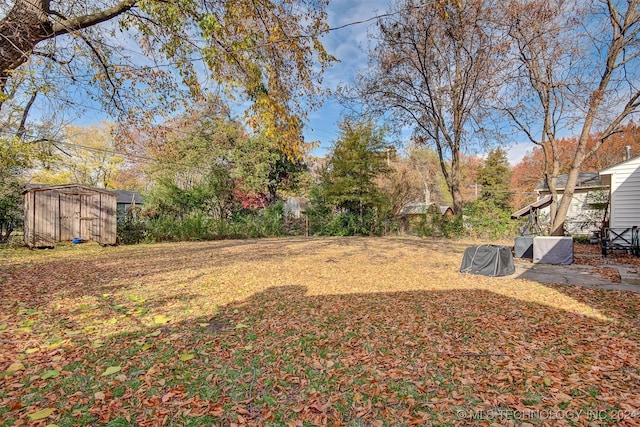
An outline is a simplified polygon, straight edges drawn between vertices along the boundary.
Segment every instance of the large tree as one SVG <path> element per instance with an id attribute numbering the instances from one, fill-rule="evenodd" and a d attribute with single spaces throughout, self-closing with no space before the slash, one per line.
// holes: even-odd
<path id="1" fill-rule="evenodd" d="M 186 0 L 169 2 L 160 0 L 93 0 L 87 1 L 16 0 L 3 7 L 4 15 L 0 19 L 0 108 L 5 120 L 2 131 L 24 136 L 29 135 L 28 114 L 40 106 L 39 117 L 46 114 L 43 102 L 53 102 L 56 109 L 72 105 L 87 107 L 83 98 L 90 97 L 103 103 L 108 112 L 123 120 L 133 120 L 135 124 L 152 122 L 169 107 L 180 107 L 176 102 L 188 95 L 199 97 L 208 86 L 222 85 L 228 96 L 240 95 L 251 100 L 250 123 L 280 137 L 279 141 L 290 154 L 298 154 L 302 122 L 300 115 L 317 101 L 321 71 L 332 60 L 319 41 L 319 36 L 327 29 L 324 9 L 327 0 L 236 0 Z"/>
<path id="2" fill-rule="evenodd" d="M 385 132 L 369 122 L 357 122 L 347 119 L 340 123 L 340 135 L 331 151 L 327 162 L 321 175 L 321 196 L 327 204 L 341 211 L 356 216 L 359 220 L 360 231 L 365 229 L 365 214 L 370 214 L 383 204 L 384 195 L 378 185 L 378 178 L 390 171 L 387 161 L 387 154 L 390 147 L 385 140 Z"/>
<path id="3" fill-rule="evenodd" d="M 146 205 L 152 211 L 159 215 L 183 219 L 191 215 L 204 215 L 218 219 L 227 217 L 232 213 L 234 206 L 234 180 L 228 154 L 231 149 L 247 137 L 240 124 L 229 119 L 222 114 L 224 110 L 216 102 L 195 107 L 187 113 L 164 125 L 165 134 L 153 141 L 147 141 L 148 156 L 157 160 L 149 165 L 146 171 L 151 181 L 152 185 Z"/>
<path id="4" fill-rule="evenodd" d="M 20 223 L 22 218 L 23 200 L 21 194 L 26 179 L 21 171 L 32 166 L 32 160 L 36 154 L 32 152 L 38 148 L 33 144 L 28 144 L 16 139 L 10 139 L 0 143 L 0 244 L 7 240 L 14 226 Z"/>
<path id="5" fill-rule="evenodd" d="M 485 161 L 478 171 L 477 182 L 482 188 L 480 195 L 481 198 L 489 202 L 498 208 L 504 210 L 508 210 L 511 197 L 509 189 L 511 177 L 511 170 L 506 153 L 503 149 L 498 148 L 490 150 Z"/>
<path id="6" fill-rule="evenodd" d="M 513 0 L 503 3 L 505 15 L 502 20 L 513 43 L 513 83 L 504 110 L 529 141 L 539 146 L 544 154 L 544 175 L 554 199 L 551 214 L 551 234 L 562 234 L 564 222 L 577 184 L 578 176 L 586 161 L 615 135 L 628 118 L 638 112 L 640 105 L 640 57 L 640 0 L 592 0 L 581 2 L 565 0 Z M 568 132 L 578 136 L 569 154 L 568 164 L 563 164 L 562 157 L 568 155 L 558 137 Z M 567 165 L 568 178 L 560 201 L 557 192 L 557 177 Z"/>
<path id="7" fill-rule="evenodd" d="M 237 181 L 238 192 L 248 196 L 258 197 L 264 206 L 275 203 L 281 195 L 279 191 L 284 190 L 292 191 L 296 187 L 298 175 L 307 169 L 305 165 L 301 160 L 295 160 L 289 157 L 274 144 L 273 138 L 269 138 L 263 133 L 257 133 L 239 141 L 229 153 L 229 158 L 233 165 L 232 175 Z"/>
<path id="8" fill-rule="evenodd" d="M 442 203 L 442 179 L 443 179 L 438 157 L 434 150 L 428 147 L 411 144 L 407 149 L 407 157 L 406 161 L 413 172 L 418 175 L 419 186 L 422 194 L 411 201 L 415 202 L 419 201 L 427 204 L 434 203 Z"/>
<path id="9" fill-rule="evenodd" d="M 370 107 L 381 113 L 389 112 L 404 125 L 414 127 L 417 140 L 433 146 L 438 154 L 441 170 L 445 177 L 456 214 L 461 215 L 463 202 L 460 179 L 460 156 L 463 149 L 474 142 L 474 138 L 483 127 L 486 102 L 491 101 L 495 85 L 493 79 L 499 75 L 498 53 L 492 20 L 493 4 L 484 0 L 468 0 L 457 2 L 437 2 L 414 0 L 399 0 L 392 12 L 378 23 L 377 45 L 370 52 L 370 65 L 358 80 L 359 92 Z"/>

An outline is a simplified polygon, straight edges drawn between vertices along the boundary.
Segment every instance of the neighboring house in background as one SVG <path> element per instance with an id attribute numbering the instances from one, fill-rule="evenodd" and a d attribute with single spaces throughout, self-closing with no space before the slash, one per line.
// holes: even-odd
<path id="1" fill-rule="evenodd" d="M 415 231 L 422 233 L 428 230 L 428 235 L 437 236 L 442 236 L 443 234 L 441 227 L 442 223 L 436 220 L 438 214 L 443 217 L 454 217 L 454 210 L 448 206 L 441 206 L 435 203 L 423 203 L 407 203 L 400 211 L 401 221 L 400 228 L 400 232 Z"/>
<path id="2" fill-rule="evenodd" d="M 24 203 L 24 241 L 30 247 L 55 247 L 55 242 L 80 240 L 84 241 L 94 241 L 104 245 L 112 245 L 116 243 L 116 195 L 106 190 L 86 186 L 78 184 L 58 185 L 37 185 L 31 184 L 23 191 Z"/>
<path id="3" fill-rule="evenodd" d="M 601 180 L 598 172 L 587 172 L 579 174 L 575 190 L 565 221 L 564 228 L 566 233 L 570 235 L 586 235 L 598 231 L 604 218 L 605 212 L 600 206 L 605 206 L 608 195 L 608 185 Z M 550 208 L 548 205 L 539 209 L 539 214 L 538 218 L 541 225 L 548 226 L 550 218 Z M 558 203 L 561 199 L 566 185 L 568 174 L 558 176 L 557 183 Z M 535 190 L 538 195 L 538 201 L 551 194 L 546 182 L 543 181 Z"/>
<path id="4" fill-rule="evenodd" d="M 599 173 L 602 183 L 608 185 L 610 190 L 609 221 L 610 228 L 629 228 L 635 226 L 640 226 L 640 155 L 605 169 L 601 170 Z"/>
<path id="5" fill-rule="evenodd" d="M 141 194 L 135 191 L 123 190 L 108 190 L 117 196 L 117 218 L 124 218 L 131 207 L 142 207 L 144 200 Z"/>
<path id="6" fill-rule="evenodd" d="M 306 210 L 310 207 L 309 199 L 302 197 L 289 197 L 285 202 L 283 208 L 283 213 L 285 217 L 291 217 L 296 219 L 300 219 L 304 215 Z"/>
<path id="7" fill-rule="evenodd" d="M 419 217 L 428 213 L 434 212 L 434 213 L 439 211 L 442 216 L 454 216 L 454 212 L 452 208 L 448 206 L 440 206 L 434 203 L 408 203 L 401 209 L 400 214 L 410 219 Z"/>

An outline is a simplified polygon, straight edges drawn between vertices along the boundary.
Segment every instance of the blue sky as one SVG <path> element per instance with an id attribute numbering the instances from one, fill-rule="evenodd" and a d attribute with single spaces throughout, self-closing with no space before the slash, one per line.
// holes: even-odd
<path id="1" fill-rule="evenodd" d="M 375 20 L 364 23 L 350 26 L 331 32 L 322 40 L 327 50 L 340 61 L 327 71 L 324 80 L 325 85 L 330 89 L 334 89 L 341 84 L 351 83 L 359 68 L 366 65 L 367 60 L 366 53 L 369 41 L 367 35 L 368 30 L 375 27 Z M 306 141 L 319 141 L 320 147 L 311 153 L 317 156 L 323 156 L 338 136 L 338 129 L 337 124 L 341 117 L 342 107 L 334 100 L 328 99 L 320 109 L 311 113 L 304 133 Z M 389 0 L 331 0 L 327 10 L 329 25 L 332 28 L 358 21 L 362 21 L 387 12 L 391 3 Z M 531 144 L 519 144 L 506 147 L 510 164 L 517 164 L 527 152 L 532 149 Z"/>
<path id="2" fill-rule="evenodd" d="M 324 79 L 325 85 L 332 90 L 342 84 L 351 83 L 358 69 L 366 64 L 367 31 L 374 26 L 375 21 L 354 25 L 330 32 L 322 40 L 328 52 L 341 61 L 326 71 Z M 388 0 L 358 0 L 332 0 L 328 8 L 328 21 L 331 28 L 337 27 L 359 21 L 365 20 L 384 12 L 387 8 Z M 310 123 L 305 134 L 306 140 L 318 140 L 322 144 L 318 152 L 328 148 L 337 136 L 337 126 L 342 108 L 335 100 L 328 99 L 320 110 L 311 113 L 309 117 Z"/>
<path id="3" fill-rule="evenodd" d="M 332 91 L 340 85 L 352 83 L 359 68 L 365 65 L 367 60 L 366 51 L 368 44 L 367 31 L 375 26 L 375 20 L 365 23 L 353 25 L 333 31 L 324 37 L 322 41 L 327 51 L 340 61 L 326 71 L 324 78 L 324 84 Z M 304 134 L 307 141 L 316 141 L 320 142 L 320 147 L 311 153 L 321 157 L 336 139 L 338 135 L 338 123 L 341 116 L 342 106 L 332 99 L 327 99 L 321 109 L 310 113 Z M 331 0 L 327 10 L 329 27 L 333 28 L 368 19 L 383 13 L 388 9 L 389 0 Z"/>
<path id="4" fill-rule="evenodd" d="M 324 76 L 324 85 L 332 91 L 341 85 L 352 83 L 359 68 L 366 66 L 367 60 L 366 52 L 369 47 L 368 31 L 375 29 L 375 20 L 353 25 L 348 25 L 356 22 L 365 21 L 387 12 L 394 0 L 331 0 L 327 9 L 329 26 L 333 28 L 347 26 L 330 32 L 321 39 L 327 51 L 340 61 L 328 69 Z M 317 141 L 320 146 L 310 153 L 317 156 L 323 156 L 338 137 L 338 125 L 343 109 L 339 103 L 332 99 L 327 99 L 319 110 L 309 113 L 308 119 L 304 134 L 306 141 Z M 100 122 L 105 119 L 104 111 L 93 106 L 88 106 L 83 115 L 74 122 L 81 125 Z M 508 152 L 509 161 L 513 164 L 517 163 L 532 145 L 522 144 L 510 148 Z M 131 46 L 133 53 L 137 47 Z M 84 103 L 89 102 L 85 98 Z"/>

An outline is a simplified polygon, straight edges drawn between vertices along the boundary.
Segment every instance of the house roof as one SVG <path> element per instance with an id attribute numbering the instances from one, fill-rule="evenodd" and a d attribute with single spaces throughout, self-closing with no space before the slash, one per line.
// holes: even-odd
<path id="1" fill-rule="evenodd" d="M 640 156 L 636 156 L 621 162 L 617 164 L 604 169 L 600 171 L 599 172 L 600 175 L 606 175 L 610 174 L 620 167 L 624 167 L 627 163 L 631 162 L 636 161 L 640 158 Z"/>
<path id="2" fill-rule="evenodd" d="M 448 206 L 439 206 L 434 203 L 407 203 L 402 209 L 400 213 L 402 215 L 417 215 L 426 214 L 431 206 L 435 206 L 439 208 L 441 215 L 445 215 L 450 209 L 452 213 L 453 212 L 452 208 Z"/>
<path id="3" fill-rule="evenodd" d="M 605 187 L 601 180 L 598 172 L 584 172 L 579 174 L 577 183 L 576 184 L 576 189 L 596 188 Z M 557 185 L 556 183 L 557 190 L 564 190 L 568 179 L 568 174 L 562 174 L 557 177 Z M 549 191 L 546 181 L 543 180 L 535 189 L 537 191 Z"/>
<path id="4" fill-rule="evenodd" d="M 144 204 L 144 197 L 140 193 L 136 191 L 124 190 L 110 190 L 110 192 L 116 194 L 117 198 L 117 204 L 132 204 L 132 202 L 136 204 Z"/>
<path id="5" fill-rule="evenodd" d="M 538 209 L 544 208 L 550 205 L 552 201 L 552 195 L 547 195 L 533 203 L 526 206 L 515 212 L 511 215 L 511 219 L 516 219 L 526 215 Z"/>

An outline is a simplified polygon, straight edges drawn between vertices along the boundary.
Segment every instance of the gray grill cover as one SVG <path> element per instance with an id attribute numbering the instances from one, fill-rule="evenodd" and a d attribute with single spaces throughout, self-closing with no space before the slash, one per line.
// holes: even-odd
<path id="1" fill-rule="evenodd" d="M 473 246 L 466 249 L 463 258 L 460 272 L 465 273 L 477 274 L 491 277 L 511 275 L 515 273 L 515 269 L 511 249 L 505 246 L 489 245 L 482 245 L 480 246 Z"/>
<path id="2" fill-rule="evenodd" d="M 515 237 L 514 253 L 515 251 L 514 258 L 524 258 L 533 259 L 533 247 L 534 237 Z"/>
<path id="3" fill-rule="evenodd" d="M 573 237 L 547 236 L 539 236 L 534 238 L 533 249 L 533 262 L 543 264 L 560 264 L 569 265 L 573 263 Z"/>

